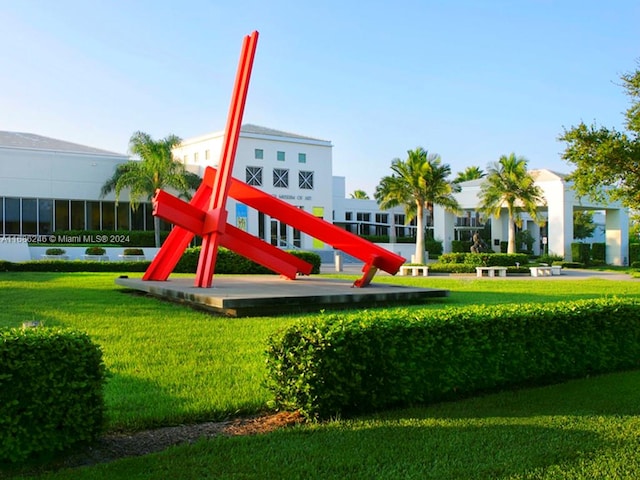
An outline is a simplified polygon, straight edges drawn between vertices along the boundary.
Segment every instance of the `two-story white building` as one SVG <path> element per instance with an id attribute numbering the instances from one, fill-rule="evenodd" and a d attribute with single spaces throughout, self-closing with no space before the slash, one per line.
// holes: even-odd
<path id="1" fill-rule="evenodd" d="M 150 204 L 143 204 L 135 211 L 131 210 L 125 192 L 117 205 L 112 195 L 102 198 L 99 193 L 102 186 L 113 174 L 117 165 L 129 161 L 128 156 L 28 133 L 0 132 L 0 237 L 45 235 L 59 230 L 153 230 Z M 361 235 L 388 235 L 393 243 L 389 248 L 409 259 L 405 251 L 401 253 L 393 244 L 395 238 L 411 236 L 413 226 L 407 224 L 402 208 L 382 212 L 375 201 L 347 198 L 344 177 L 334 177 L 332 173 L 332 145 L 330 141 L 252 125 L 244 124 L 241 130 L 232 176 L 318 217 Z M 628 211 L 618 204 L 599 205 L 576 196 L 564 176 L 547 170 L 533 170 L 532 174 L 544 193 L 546 204 L 540 206 L 540 213 L 548 222 L 541 228 L 525 216 L 524 227 L 535 238 L 534 253 L 541 253 L 541 248 L 570 260 L 573 237 L 573 211 L 584 209 L 604 212 L 607 263 L 621 265 L 628 262 Z M 299 248 L 309 250 L 327 250 L 331 247 L 259 211 L 230 199 L 227 204 L 228 221 L 254 235 L 282 248 Z M 451 251 L 452 240 L 468 239 L 473 232 L 483 228 L 485 220 L 476 211 L 481 180 L 461 183 L 462 191 L 456 196 L 464 211 L 463 215 L 455 216 L 436 206 L 427 224 L 435 239 L 442 241 L 444 252 Z M 206 166 L 217 166 L 221 153 L 224 131 L 184 140 L 173 154 L 192 170 L 201 174 Z M 506 209 L 499 219 L 491 219 L 491 246 L 496 252 L 507 237 Z"/>

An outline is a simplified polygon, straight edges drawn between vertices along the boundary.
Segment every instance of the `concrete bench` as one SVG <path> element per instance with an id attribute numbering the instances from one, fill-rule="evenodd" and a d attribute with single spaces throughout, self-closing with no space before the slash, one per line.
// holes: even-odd
<path id="1" fill-rule="evenodd" d="M 550 267 L 552 271 L 552 275 L 561 275 L 562 267 L 563 266 L 558 265 L 556 266 L 552 266 Z"/>
<path id="2" fill-rule="evenodd" d="M 429 267 L 422 265 L 404 265 L 400 267 L 399 274 L 402 276 L 408 275 L 410 271 L 412 276 L 418 276 L 421 272 L 422 276 L 428 276 Z"/>
<path id="3" fill-rule="evenodd" d="M 552 268 L 554 267 L 546 266 L 536 266 L 532 267 L 529 267 L 531 274 L 532 277 L 547 276 L 551 276 L 552 274 Z"/>
<path id="4" fill-rule="evenodd" d="M 484 272 L 486 272 L 488 277 L 495 277 L 497 271 L 498 276 L 502 277 L 506 277 L 507 267 L 491 266 L 493 267 L 476 267 L 476 273 L 477 277 L 483 277 Z"/>

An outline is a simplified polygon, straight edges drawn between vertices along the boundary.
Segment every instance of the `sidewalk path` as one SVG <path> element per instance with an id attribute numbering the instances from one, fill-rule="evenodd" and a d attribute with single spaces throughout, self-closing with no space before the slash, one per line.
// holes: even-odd
<path id="1" fill-rule="evenodd" d="M 534 277 L 527 275 L 515 275 L 504 277 L 495 277 L 491 278 L 483 277 L 486 280 L 510 280 L 514 279 L 543 281 L 548 280 L 576 280 L 592 278 L 597 278 L 620 281 L 624 280 L 629 281 L 640 281 L 640 278 L 633 278 L 630 274 L 607 271 L 601 271 L 578 269 L 563 269 L 561 275 L 552 276 Z M 353 275 L 361 275 L 363 264 L 354 263 L 344 264 L 341 272 L 336 271 L 335 264 L 331 263 L 322 263 L 320 273 L 327 274 L 333 274 L 337 273 Z M 452 276 L 452 278 L 477 278 L 475 274 L 463 275 L 458 275 Z M 447 277 L 447 274 L 435 274 L 430 276 L 437 278 Z M 383 271 L 378 271 L 376 276 L 387 276 L 390 275 Z"/>

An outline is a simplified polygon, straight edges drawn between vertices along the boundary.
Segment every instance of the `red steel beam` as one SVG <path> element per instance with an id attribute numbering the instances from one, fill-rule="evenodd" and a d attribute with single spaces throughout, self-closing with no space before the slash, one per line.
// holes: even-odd
<path id="1" fill-rule="evenodd" d="M 224 141 L 219 164 L 219 172 L 212 187 L 212 194 L 205 222 L 209 231 L 205 232 L 196 274 L 195 285 L 199 287 L 211 287 L 220 237 L 226 224 L 226 201 L 229 188 L 241 125 L 258 37 L 259 32 L 255 31 L 244 39 L 225 131 Z"/>

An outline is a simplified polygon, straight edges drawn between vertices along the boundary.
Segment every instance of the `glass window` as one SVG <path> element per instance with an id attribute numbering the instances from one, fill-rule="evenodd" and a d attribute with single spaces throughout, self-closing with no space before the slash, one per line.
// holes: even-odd
<path id="1" fill-rule="evenodd" d="M 53 199 L 38 199 L 38 233 L 41 235 L 45 235 L 53 232 Z"/>
<path id="2" fill-rule="evenodd" d="M 314 189 L 314 184 L 313 178 L 314 176 L 314 172 L 310 171 L 299 171 L 299 189 Z"/>
<path id="3" fill-rule="evenodd" d="M 257 167 L 247 166 L 246 169 L 246 183 L 253 186 L 262 186 L 262 175 L 263 167 Z"/>
<path id="4" fill-rule="evenodd" d="M 102 202 L 102 230 L 115 230 L 115 202 Z"/>
<path id="5" fill-rule="evenodd" d="M 20 234 L 20 198 L 5 198 L 5 234 Z"/>
<path id="6" fill-rule="evenodd" d="M 89 229 L 85 221 L 85 201 L 71 201 L 71 230 L 80 230 Z"/>
<path id="7" fill-rule="evenodd" d="M 301 163 L 306 163 L 306 153 L 298 153 L 298 162 Z"/>
<path id="8" fill-rule="evenodd" d="M 277 151 L 277 161 L 285 161 L 285 152 L 283 151 Z"/>
<path id="9" fill-rule="evenodd" d="M 37 234 L 37 203 L 36 199 L 22 199 L 22 234 Z"/>
<path id="10" fill-rule="evenodd" d="M 116 225 L 117 230 L 130 230 L 129 221 L 130 204 L 127 202 L 119 202 L 116 208 L 117 222 L 117 227 Z"/>
<path id="11" fill-rule="evenodd" d="M 280 188 L 288 188 L 288 169 L 273 169 L 273 186 Z"/>
<path id="12" fill-rule="evenodd" d="M 255 149 L 254 152 L 254 158 L 259 160 L 263 159 L 264 155 L 263 149 Z"/>
<path id="13" fill-rule="evenodd" d="M 101 214 L 100 207 L 100 202 L 87 202 L 87 207 L 86 212 L 87 216 L 86 223 L 86 230 L 100 230 L 101 228 L 100 218 Z"/>
<path id="14" fill-rule="evenodd" d="M 131 210 L 131 230 L 138 230 L 142 231 L 145 230 L 145 210 L 148 204 L 139 204 L 135 210 Z"/>
<path id="15" fill-rule="evenodd" d="M 69 200 L 55 200 L 55 221 L 54 226 L 55 230 L 70 230 L 70 204 Z"/>
<path id="16" fill-rule="evenodd" d="M 200 153 L 196 152 L 194 154 L 194 163 L 197 163 L 199 159 L 199 154 Z"/>
<path id="17" fill-rule="evenodd" d="M 210 158 L 210 150 L 206 149 L 208 150 L 205 150 L 205 160 L 209 160 Z"/>
<path id="18" fill-rule="evenodd" d="M 144 203 L 145 211 L 145 230 L 148 231 L 154 231 L 154 217 L 152 213 L 153 209 L 151 204 L 147 203 L 145 205 Z M 141 207 L 140 205 L 139 208 Z"/>
<path id="19" fill-rule="evenodd" d="M 0 196 L 0 235 L 4 234 L 4 198 Z"/>

